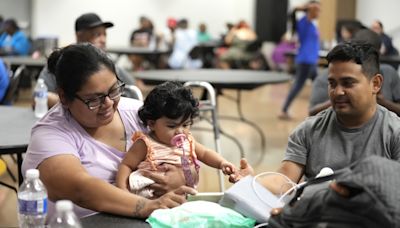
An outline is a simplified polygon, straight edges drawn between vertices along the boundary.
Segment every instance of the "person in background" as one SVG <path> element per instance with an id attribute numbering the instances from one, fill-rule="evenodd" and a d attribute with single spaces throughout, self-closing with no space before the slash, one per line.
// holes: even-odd
<path id="1" fill-rule="evenodd" d="M 2 15 L 0 15 L 0 36 L 4 31 L 4 26 L 3 28 L 4 19 Z"/>
<path id="2" fill-rule="evenodd" d="M 145 177 L 141 173 L 142 169 L 163 174 L 164 171 L 156 169 L 157 165 L 164 163 L 174 164 L 182 170 L 186 169 L 184 159 L 195 165 L 197 173 L 194 179 L 191 173 L 185 175 L 186 179 L 186 185 L 194 188 L 198 185 L 199 161 L 207 165 L 221 170 L 224 174 L 229 175 L 235 172 L 236 169 L 233 164 L 229 162 L 216 152 L 206 147 L 195 140 L 190 131 L 190 127 L 199 113 L 198 100 L 194 97 L 190 88 L 183 87 L 181 83 L 177 82 L 166 82 L 155 87 L 146 98 L 143 106 L 138 110 L 138 115 L 143 124 L 151 129 L 149 133 L 137 132 L 132 136 L 133 144 L 120 164 L 116 182 L 117 186 L 123 189 L 148 198 L 154 198 L 152 190 L 147 188 L 153 181 Z M 184 138 L 180 138 L 181 147 L 175 143 L 174 138 L 180 135 Z"/>
<path id="3" fill-rule="evenodd" d="M 315 1 L 309 1 L 306 5 L 295 8 L 292 15 L 293 19 L 294 30 L 297 32 L 300 46 L 295 60 L 296 64 L 296 71 L 295 80 L 284 103 L 281 114 L 277 117 L 281 119 L 287 120 L 291 118 L 288 112 L 290 106 L 292 102 L 304 86 L 304 84 L 308 78 L 314 79 L 317 75 L 317 64 L 319 57 L 319 31 L 313 21 L 319 17 L 320 11 L 320 3 Z M 296 18 L 296 12 L 301 11 L 306 11 L 306 15 L 302 17 L 299 21 L 295 22 Z"/>
<path id="4" fill-rule="evenodd" d="M 8 19 L 3 22 L 3 27 L 4 31 L 0 36 L 0 55 L 28 55 L 31 47 L 31 44 L 28 38 L 24 32 L 20 29 L 15 19 Z"/>
<path id="5" fill-rule="evenodd" d="M 177 28 L 174 33 L 173 44 L 173 49 L 171 54 L 168 60 L 168 64 L 170 68 L 175 69 L 194 69 L 201 68 L 202 64 L 201 60 L 196 59 L 192 59 L 189 55 L 190 51 L 198 44 L 197 36 L 197 32 L 194 30 L 189 28 L 189 24 L 187 19 L 181 19 L 178 23 Z"/>
<path id="6" fill-rule="evenodd" d="M 139 20 L 139 28 L 133 31 L 130 38 L 130 44 L 132 47 L 147 48 L 152 49 L 152 50 L 156 48 L 156 44 L 153 24 L 150 19 L 144 16 L 141 16 Z M 138 55 L 129 55 L 129 59 L 130 59 L 133 65 L 133 69 L 136 71 L 141 70 L 148 68 L 149 63 L 147 61 L 147 65 L 145 60 L 142 56 Z"/>
<path id="7" fill-rule="evenodd" d="M 175 31 L 177 27 L 177 20 L 174 18 L 171 17 L 167 19 L 166 28 L 163 29 L 160 35 L 160 48 L 163 49 L 171 49 L 173 48 L 174 36 Z"/>
<path id="8" fill-rule="evenodd" d="M 175 207 L 185 202 L 186 194 L 196 194 L 195 190 L 184 185 L 185 180 L 181 170 L 172 165 L 165 164 L 156 167 L 167 172 L 163 176 L 150 172 L 143 174 L 157 182 L 151 186 L 158 198 L 151 200 L 129 193 L 118 188 L 114 185 L 118 167 L 132 142 L 128 136 L 137 131 L 147 131 L 141 123 L 136 113 L 143 103 L 137 100 L 121 97 L 125 84 L 118 76 L 114 64 L 103 51 L 88 43 L 71 45 L 59 50 L 54 51 L 48 59 L 48 68 L 56 77 L 60 101 L 43 118 L 39 120 L 32 129 L 29 145 L 22 166 L 23 174 L 26 170 L 34 168 L 40 170 L 40 178 L 47 190 L 49 199 L 48 206 L 48 217 L 52 217 L 56 200 L 69 199 L 74 203 L 74 211 L 80 218 L 97 212 L 103 212 L 130 217 L 147 218 L 155 209 Z"/>
<path id="9" fill-rule="evenodd" d="M 363 28 L 359 27 L 356 23 L 343 23 L 341 26 L 340 30 L 341 42 L 346 42 L 350 41 L 359 30 Z"/>
<path id="10" fill-rule="evenodd" d="M 377 101 L 379 105 L 381 105 L 394 112 L 400 117 L 400 80 L 399 76 L 397 72 L 391 65 L 385 64 L 380 64 L 380 72 L 384 78 L 381 90 L 380 91 L 377 96 Z M 309 115 L 315 115 L 321 111 L 331 106 L 331 102 L 328 95 L 328 70 L 324 71 L 314 80 L 310 100 Z M 368 29 L 363 29 L 355 34 L 353 40 L 359 42 L 363 42 L 371 44 L 378 50 L 381 46 L 381 41 L 378 35 L 372 31 Z"/>
<path id="11" fill-rule="evenodd" d="M 289 33 L 285 33 L 282 37 L 280 42 L 274 47 L 272 54 L 272 58 L 273 62 L 275 65 L 275 69 L 279 71 L 288 71 L 290 70 L 288 66 L 288 58 L 284 55 L 286 55 L 286 53 L 295 51 L 296 47 L 296 42 L 293 41 L 290 37 Z"/>
<path id="12" fill-rule="evenodd" d="M 91 43 L 98 48 L 105 50 L 106 46 L 106 29 L 113 27 L 113 23 L 109 22 L 103 22 L 97 14 L 93 13 L 87 13 L 80 16 L 76 19 L 75 24 L 76 39 L 77 43 L 82 43 L 87 42 Z M 59 100 L 57 92 L 57 85 L 55 75 L 50 72 L 49 71 L 46 65 L 40 73 L 39 78 L 43 78 L 48 89 L 48 104 L 49 108 L 55 105 Z M 125 83 L 129 85 L 135 84 L 134 77 L 120 67 L 116 67 L 118 77 Z"/>
<path id="13" fill-rule="evenodd" d="M 384 32 L 383 25 L 380 20 L 375 20 L 371 25 L 371 30 L 375 32 L 380 36 L 382 43 L 382 45 L 380 49 L 380 54 L 384 56 L 390 56 L 397 55 L 399 54 L 397 49 L 394 46 L 392 42 L 392 38 L 390 37 Z"/>
<path id="14" fill-rule="evenodd" d="M 329 83 L 328 92 L 332 106 L 315 116 L 308 118 L 299 125 L 289 137 L 285 156 L 278 171 L 288 177 L 295 183 L 299 183 L 304 175 L 306 179 L 314 177 L 325 167 L 329 167 L 334 171 L 347 167 L 369 156 L 375 155 L 400 162 L 400 117 L 377 103 L 377 97 L 380 92 L 383 79 L 379 72 L 379 53 L 371 44 L 352 42 L 340 44 L 333 48 L 327 56 L 329 73 L 328 78 Z M 253 174 L 252 168 L 246 161 L 242 159 L 239 171 L 231 176 L 230 180 L 234 182 L 246 175 Z M 262 181 L 265 186 L 269 182 Z"/>
<path id="15" fill-rule="evenodd" d="M 153 24 L 150 19 L 142 15 L 139 19 L 139 24 L 140 24 L 139 28 L 133 31 L 131 35 L 130 40 L 131 46 L 138 47 L 142 47 L 151 48 L 150 46 L 153 36 L 153 32 L 154 28 Z"/>
<path id="16" fill-rule="evenodd" d="M 218 67 L 224 69 L 229 69 L 233 67 L 231 66 L 237 62 L 249 62 L 254 58 L 254 53 L 247 51 L 247 47 L 258 39 L 256 34 L 245 21 L 241 20 L 238 24 L 229 30 L 227 34 L 224 39 L 224 43 L 228 46 L 227 50 L 221 53 L 219 57 Z"/>
<path id="17" fill-rule="evenodd" d="M 10 79 L 9 72 L 3 60 L 0 57 L 0 102 L 1 104 L 6 94 L 9 84 Z"/>
<path id="18" fill-rule="evenodd" d="M 207 31 L 207 27 L 205 23 L 200 23 L 202 24 L 199 24 L 198 36 L 196 37 L 198 37 L 198 41 L 199 43 L 206 42 L 211 40 L 211 36 Z"/>

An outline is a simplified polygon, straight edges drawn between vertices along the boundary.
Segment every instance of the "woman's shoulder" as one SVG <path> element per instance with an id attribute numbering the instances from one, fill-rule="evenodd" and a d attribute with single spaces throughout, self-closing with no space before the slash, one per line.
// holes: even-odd
<path id="1" fill-rule="evenodd" d="M 139 100 L 130 98 L 122 97 L 121 96 L 118 106 L 119 111 L 135 111 L 139 110 L 139 109 L 143 104 L 143 102 Z"/>

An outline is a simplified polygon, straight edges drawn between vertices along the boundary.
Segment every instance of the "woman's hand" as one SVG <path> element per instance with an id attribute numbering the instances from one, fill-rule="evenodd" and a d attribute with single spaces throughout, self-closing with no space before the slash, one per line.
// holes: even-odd
<path id="1" fill-rule="evenodd" d="M 187 194 L 193 195 L 198 194 L 196 190 L 187 186 L 182 186 L 172 191 L 170 191 L 158 198 L 152 201 L 156 204 L 156 209 L 161 208 L 163 209 L 168 208 L 172 208 L 180 205 L 186 202 L 186 198 Z"/>
<path id="2" fill-rule="evenodd" d="M 244 158 L 242 158 L 240 162 L 240 170 L 239 170 L 234 173 L 230 175 L 229 176 L 229 180 L 231 183 L 235 183 L 241 179 L 242 178 L 248 175 L 253 175 L 254 173 L 254 169 L 248 164 L 246 159 Z"/>
<path id="3" fill-rule="evenodd" d="M 154 195 L 157 197 L 161 196 L 167 192 L 178 188 L 181 186 L 187 184 L 181 167 L 178 167 L 174 165 L 165 163 L 157 167 L 160 171 L 165 171 L 165 175 L 149 171 L 142 171 L 142 175 L 156 182 L 149 187 L 154 190 Z M 198 175 L 193 166 L 191 166 L 192 171 L 192 175 Z"/>

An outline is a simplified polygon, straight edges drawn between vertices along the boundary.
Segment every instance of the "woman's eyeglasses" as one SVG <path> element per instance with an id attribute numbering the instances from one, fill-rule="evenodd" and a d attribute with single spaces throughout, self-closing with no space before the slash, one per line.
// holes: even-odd
<path id="1" fill-rule="evenodd" d="M 83 99 L 77 95 L 75 93 L 75 97 L 87 105 L 88 109 L 93 110 L 99 108 L 105 102 L 105 98 L 108 96 L 111 100 L 116 100 L 120 98 L 123 92 L 125 87 L 125 83 L 124 83 L 119 79 L 118 78 L 119 85 L 115 88 L 111 89 L 108 94 L 104 94 L 90 99 Z"/>

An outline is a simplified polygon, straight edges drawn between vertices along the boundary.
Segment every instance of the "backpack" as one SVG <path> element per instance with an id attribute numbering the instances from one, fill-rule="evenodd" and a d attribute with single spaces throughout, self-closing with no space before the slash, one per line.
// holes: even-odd
<path id="1" fill-rule="evenodd" d="M 274 228 L 292 227 L 295 228 L 311 227 L 332 228 L 350 228 L 400 227 L 400 179 L 398 175 L 400 174 L 400 162 L 376 156 L 371 156 L 356 163 L 347 168 L 335 172 L 340 174 L 335 176 L 337 183 L 348 188 L 350 192 L 350 197 L 345 197 L 341 196 L 329 187 L 329 182 L 308 185 L 304 190 L 300 196 L 284 206 L 282 213 L 269 219 L 269 223 L 267 227 Z"/>

